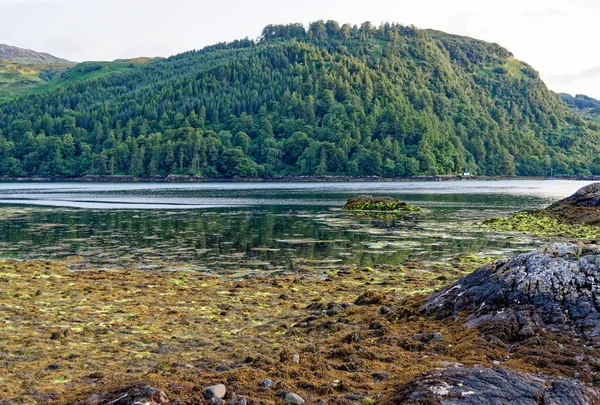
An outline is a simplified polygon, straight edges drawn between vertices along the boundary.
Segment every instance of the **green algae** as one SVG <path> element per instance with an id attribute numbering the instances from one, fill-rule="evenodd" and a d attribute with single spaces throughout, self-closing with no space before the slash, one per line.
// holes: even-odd
<path id="1" fill-rule="evenodd" d="M 481 223 L 482 225 L 498 231 L 507 232 L 520 232 L 534 235 L 560 237 L 571 238 L 583 240 L 592 240 L 600 238 L 600 227 L 594 225 L 571 223 L 566 223 L 551 213 L 543 211 L 528 211 L 518 212 L 508 217 L 499 217 L 491 218 Z"/>
<path id="2" fill-rule="evenodd" d="M 403 216 L 412 214 L 422 212 L 422 208 L 407 203 L 394 198 L 388 197 L 359 196 L 348 200 L 344 206 L 344 209 L 367 216 L 385 219 L 386 218 L 393 218 L 396 216 Z"/>

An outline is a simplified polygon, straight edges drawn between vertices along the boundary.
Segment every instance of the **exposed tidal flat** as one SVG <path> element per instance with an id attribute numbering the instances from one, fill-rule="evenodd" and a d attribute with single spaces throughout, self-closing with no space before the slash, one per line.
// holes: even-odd
<path id="1" fill-rule="evenodd" d="M 482 338 L 480 331 L 448 319 L 432 319 L 419 311 L 427 296 L 495 258 L 532 250 L 551 241 L 546 237 L 493 229 L 479 224 L 488 218 L 526 209 L 540 209 L 576 191 L 586 182 L 516 182 L 427 184 L 205 184 L 201 185 L 16 183 L 0 184 L 0 255 L 0 306 L 3 314 L 0 332 L 0 401 L 12 403 L 68 404 L 99 392 L 143 381 L 186 403 L 207 403 L 201 393 L 206 386 L 219 383 L 257 403 L 283 403 L 276 395 L 283 391 L 298 393 L 310 403 L 326 398 L 329 404 L 381 403 L 397 386 L 443 364 L 459 363 L 465 366 L 498 365 L 523 372 L 572 377 L 577 369 L 583 382 L 596 380 L 595 351 L 575 339 L 544 334 L 514 350 L 509 344 Z M 366 218 L 341 209 L 346 199 L 360 194 L 391 195 L 425 210 L 418 218 Z M 264 377 L 273 381 L 273 388 L 261 387 Z M 583 355 L 586 368 L 572 358 Z"/>

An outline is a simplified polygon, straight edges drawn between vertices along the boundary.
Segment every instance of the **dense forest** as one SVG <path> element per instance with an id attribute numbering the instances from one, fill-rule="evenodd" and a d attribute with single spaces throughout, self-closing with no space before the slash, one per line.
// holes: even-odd
<path id="1" fill-rule="evenodd" d="M 555 174 L 600 174 L 600 125 L 581 118 L 545 86 L 534 69 L 515 59 L 503 47 L 473 39 L 393 24 L 352 26 L 318 20 L 306 28 L 300 24 L 266 26 L 259 41 L 246 39 L 220 44 L 151 62 L 120 73 L 22 97 L 0 104 L 0 176 L 67 176 L 123 174 L 140 176 L 189 175 L 210 177 L 303 175 L 404 176 L 461 173 L 464 169 L 479 175 L 548 175 L 552 167 Z"/>

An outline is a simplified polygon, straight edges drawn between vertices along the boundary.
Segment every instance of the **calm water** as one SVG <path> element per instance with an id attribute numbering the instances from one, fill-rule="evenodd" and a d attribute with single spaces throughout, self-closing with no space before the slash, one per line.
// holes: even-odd
<path id="1" fill-rule="evenodd" d="M 560 181 L 465 181 L 459 182 L 345 183 L 195 183 L 191 184 L 155 183 L 0 183 L 0 256 L 17 258 L 68 259 L 75 270 L 91 267 L 185 269 L 242 277 L 258 272 L 298 271 L 305 267 L 327 269 L 346 264 L 371 265 L 377 263 L 401 264 L 409 260 L 442 261 L 461 253 L 500 255 L 528 250 L 545 242 L 535 238 L 491 232 L 473 224 L 486 218 L 525 209 L 538 208 L 571 194 L 590 182 Z M 361 194 L 394 196 L 427 209 L 422 216 L 410 219 L 378 220 L 361 218 L 340 209 L 348 198 Z"/>

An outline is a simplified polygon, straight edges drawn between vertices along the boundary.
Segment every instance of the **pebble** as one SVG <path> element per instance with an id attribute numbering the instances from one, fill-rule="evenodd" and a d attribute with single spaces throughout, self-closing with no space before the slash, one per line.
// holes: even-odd
<path id="1" fill-rule="evenodd" d="M 211 386 L 204 389 L 203 394 L 203 396 L 207 399 L 213 399 L 211 398 L 221 399 L 225 396 L 226 392 L 226 388 L 224 384 L 219 384 L 217 385 Z"/>
<path id="2" fill-rule="evenodd" d="M 214 397 L 210 399 L 208 403 L 210 404 L 208 405 L 225 405 L 225 403 L 222 399 L 216 398 L 215 399 Z"/>
<path id="3" fill-rule="evenodd" d="M 292 354 L 292 358 L 295 363 L 299 363 L 300 361 L 300 356 L 297 354 Z"/>
<path id="4" fill-rule="evenodd" d="M 262 381 L 261 386 L 264 387 L 271 387 L 273 384 L 272 380 L 268 379 L 270 378 L 266 378 Z"/>
<path id="5" fill-rule="evenodd" d="M 296 394 L 292 393 L 287 393 L 284 398 L 285 404 L 296 405 L 301 405 L 305 404 L 305 400 L 303 398 Z"/>

